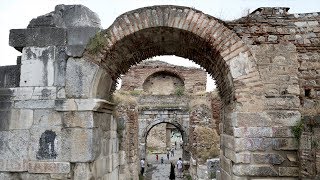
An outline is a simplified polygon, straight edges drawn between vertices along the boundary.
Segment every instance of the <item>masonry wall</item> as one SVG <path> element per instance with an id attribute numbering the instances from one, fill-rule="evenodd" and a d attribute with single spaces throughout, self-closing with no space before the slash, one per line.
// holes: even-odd
<path id="1" fill-rule="evenodd" d="M 255 55 L 260 74 L 264 82 L 265 95 L 267 99 L 268 110 L 272 113 L 279 112 L 285 112 L 285 117 L 290 117 L 296 119 L 288 124 L 273 124 L 273 130 L 277 129 L 276 137 L 275 141 L 279 141 L 274 148 L 275 150 L 279 149 L 286 150 L 287 154 L 279 155 L 279 159 L 285 160 L 279 164 L 289 163 L 289 167 L 281 168 L 279 174 L 281 177 L 289 174 L 299 176 L 298 154 L 293 151 L 298 149 L 298 144 L 292 133 L 290 128 L 285 126 L 293 126 L 299 123 L 301 119 L 298 114 L 295 115 L 285 109 L 302 109 L 306 107 L 311 108 L 317 108 L 318 97 L 320 61 L 319 56 L 320 29 L 319 22 L 320 18 L 319 13 L 293 14 L 288 13 L 289 8 L 259 8 L 246 17 L 227 23 L 251 48 Z M 257 161 L 253 155 L 250 160 Z M 303 117 L 304 111 L 300 110 Z M 282 132 L 281 135 L 277 132 Z"/>
<path id="2" fill-rule="evenodd" d="M 122 83 L 123 83 L 121 88 L 126 91 L 139 90 L 143 90 L 143 85 L 147 78 L 153 74 L 157 72 L 168 72 L 173 74 L 184 82 L 184 87 L 186 92 L 190 93 L 203 92 L 206 90 L 206 75 L 205 71 L 197 68 L 193 68 L 180 66 L 174 66 L 174 65 L 159 61 L 147 61 L 131 68 L 125 76 L 123 76 Z"/>

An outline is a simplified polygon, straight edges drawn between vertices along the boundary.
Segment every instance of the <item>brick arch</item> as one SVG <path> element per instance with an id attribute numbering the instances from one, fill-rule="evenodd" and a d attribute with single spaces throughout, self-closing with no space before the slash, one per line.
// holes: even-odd
<path id="1" fill-rule="evenodd" d="M 240 101 L 247 94 L 240 89 L 249 88 L 253 90 L 257 87 L 261 86 L 260 77 L 253 57 L 248 48 L 240 38 L 231 30 L 227 26 L 224 22 L 220 20 L 195 9 L 187 7 L 175 6 L 154 6 L 137 9 L 120 15 L 111 26 L 102 33 L 107 44 L 94 56 L 85 51 L 85 56 L 105 69 L 114 81 L 122 74 L 126 73 L 132 65 L 140 62 L 145 59 L 158 55 L 175 55 L 192 60 L 203 67 L 210 74 L 215 78 L 222 100 L 227 104 L 235 100 Z"/>

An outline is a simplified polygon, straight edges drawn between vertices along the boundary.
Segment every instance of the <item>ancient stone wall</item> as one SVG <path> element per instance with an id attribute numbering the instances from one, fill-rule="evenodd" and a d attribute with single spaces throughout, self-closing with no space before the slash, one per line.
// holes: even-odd
<path id="1" fill-rule="evenodd" d="M 220 159 L 222 172 L 216 177 L 221 179 L 286 178 L 297 178 L 300 174 L 313 176 L 313 172 L 303 173 L 304 165 L 295 161 L 298 154 L 299 145 L 291 130 L 304 116 L 304 108 L 315 109 L 319 98 L 319 13 L 289 14 L 287 8 L 260 8 L 246 17 L 230 22 L 224 22 L 192 8 L 175 6 L 156 6 L 143 8 L 122 14 L 109 28 L 100 33 L 100 19 L 88 8 L 78 5 L 72 6 L 58 5 L 55 11 L 32 20 L 26 29 L 15 29 L 10 31 L 10 45 L 22 52 L 19 87 L 1 88 L 1 113 L 0 140 L 3 145 L 0 149 L 0 176 L 6 178 L 21 179 L 80 178 L 78 177 L 117 179 L 119 174 L 119 152 L 116 121 L 112 114 L 114 106 L 109 101 L 118 77 L 128 71 L 131 66 L 138 62 L 157 55 L 175 55 L 194 60 L 209 72 L 216 80 L 222 104 L 222 113 L 220 126 L 221 144 Z M 171 112 L 155 108 L 147 110 L 144 106 L 140 112 L 146 125 L 147 120 L 154 123 L 160 123 L 161 117 L 169 117 L 172 113 L 177 115 L 179 122 L 168 118 L 168 122 L 180 126 L 184 133 L 187 120 L 188 108 L 176 109 Z M 170 102 L 184 103 L 184 98 L 172 96 L 167 98 Z M 151 103 L 157 97 L 148 97 L 141 101 Z M 193 88 L 185 83 L 186 92 L 193 92 Z M 300 154 L 302 159 L 312 154 L 312 148 L 309 155 Z M 109 141 L 107 146 L 103 146 L 104 141 Z M 143 89 L 142 82 L 137 90 Z M 308 137 L 318 137 L 315 133 Z M 189 69 L 187 73 L 196 73 Z M 204 84 L 198 84 L 201 90 Z M 159 96 L 159 102 L 165 99 Z M 307 130 L 302 138 L 306 137 Z"/>
<path id="2" fill-rule="evenodd" d="M 114 96 L 115 101 L 118 103 L 116 107 L 115 115 L 117 123 L 117 135 L 119 139 L 119 179 L 126 180 L 128 176 L 133 178 L 131 179 L 137 179 L 139 172 L 139 167 L 138 134 L 138 113 L 136 100 L 131 96 L 115 93 Z"/>
<path id="3" fill-rule="evenodd" d="M 282 167 L 278 170 L 280 176 L 292 175 L 299 176 L 299 166 L 297 162 L 297 154 L 291 151 L 298 149 L 298 143 L 294 138 L 290 126 L 296 126 L 301 120 L 299 115 L 285 109 L 291 109 L 316 108 L 317 102 L 319 102 L 319 96 L 317 92 L 319 88 L 319 78 L 320 66 L 319 55 L 320 29 L 319 22 L 320 18 L 319 13 L 293 14 L 288 13 L 289 8 L 283 8 L 259 8 L 247 16 L 231 22 L 227 22 L 228 26 L 234 30 L 251 49 L 254 53 L 257 60 L 259 71 L 264 82 L 264 92 L 267 99 L 268 112 L 278 114 L 276 118 L 280 117 L 280 113 L 288 114 L 283 117 L 290 117 L 292 120 L 285 123 L 278 124 L 275 120 L 272 124 L 275 138 L 273 145 L 276 153 L 278 149 L 286 150 L 286 154 L 273 154 L 279 162 L 272 162 L 280 165 L 288 163 L 288 167 Z M 259 162 L 255 157 L 261 157 L 261 153 L 259 156 L 255 155 L 250 159 Z M 303 117 L 305 111 L 300 111 Z"/>
<path id="4" fill-rule="evenodd" d="M 167 75 L 172 74 L 168 77 L 174 76 L 177 79 L 175 83 L 176 87 L 183 86 L 186 92 L 190 93 L 203 92 L 206 90 L 206 72 L 198 68 L 194 68 L 179 66 L 174 66 L 174 65 L 159 61 L 146 61 L 136 66 L 133 66 L 123 78 L 123 83 L 121 88 L 126 91 L 139 90 L 145 90 L 144 85 L 146 85 L 146 81 L 149 81 L 153 74 L 159 72 L 163 72 L 167 74 Z M 166 84 L 165 88 L 170 88 L 170 86 Z M 175 93 L 174 89 L 172 89 L 171 94 Z M 161 82 L 165 82 L 162 79 Z M 181 84 L 182 81 L 185 84 Z"/>
<path id="5" fill-rule="evenodd" d="M 193 178 L 198 179 L 208 179 L 209 177 L 208 171 L 206 163 L 208 159 L 217 158 L 220 153 L 220 143 L 219 145 L 220 138 L 217 131 L 218 129 L 217 123 L 216 121 L 220 122 L 220 114 L 216 114 L 218 113 L 221 107 L 214 107 L 219 109 L 217 110 L 211 109 L 212 104 L 216 105 L 220 102 L 216 101 L 220 98 L 216 97 L 214 99 L 211 93 L 207 93 L 207 94 L 195 96 L 191 99 L 189 106 L 190 110 L 190 126 L 189 131 L 190 137 L 189 141 L 190 145 L 190 151 L 191 155 L 190 160 L 190 174 Z M 216 119 L 212 118 L 215 116 Z M 213 112 L 215 114 L 213 117 Z"/>

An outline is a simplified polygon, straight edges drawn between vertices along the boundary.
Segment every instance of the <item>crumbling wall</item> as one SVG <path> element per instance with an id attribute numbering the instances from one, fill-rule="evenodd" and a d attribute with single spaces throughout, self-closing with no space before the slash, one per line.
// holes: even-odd
<path id="1" fill-rule="evenodd" d="M 185 91 L 189 93 L 204 92 L 206 89 L 206 72 L 198 68 L 190 67 L 177 66 L 163 62 L 159 61 L 145 61 L 135 66 L 131 67 L 129 71 L 122 78 L 122 89 L 126 91 L 141 90 L 143 89 L 143 85 L 146 80 L 156 72 L 166 72 L 172 74 L 179 79 L 184 82 L 183 86 Z M 176 82 L 177 87 L 182 82 Z"/>
<path id="2" fill-rule="evenodd" d="M 217 119 L 213 119 L 213 113 L 219 112 L 219 110 L 212 111 L 211 107 L 212 103 L 211 94 L 208 93 L 202 96 L 193 96 L 191 100 L 189 105 L 190 109 L 190 127 L 189 131 L 190 137 L 190 150 L 191 154 L 190 165 L 190 174 L 193 178 L 198 179 L 208 179 L 209 177 L 206 161 L 209 159 L 216 158 L 220 155 L 220 138 L 217 131 L 218 128 L 216 122 Z M 215 114 L 215 118 L 219 115 Z M 214 102 L 215 105 L 218 102 Z"/>
<path id="3" fill-rule="evenodd" d="M 280 7 L 278 8 L 269 8 L 259 8 L 247 16 L 227 23 L 242 39 L 250 47 L 256 58 L 260 74 L 264 82 L 264 90 L 269 112 L 278 114 L 283 113 L 288 114 L 282 117 L 291 116 L 292 120 L 287 123 L 275 124 L 271 124 L 276 137 L 275 144 L 281 145 L 280 149 L 286 150 L 279 154 L 276 152 L 279 147 L 275 147 L 277 159 L 282 161 L 276 164 L 283 165 L 288 163 L 288 167 L 282 167 L 279 170 L 279 176 L 286 176 L 290 175 L 297 176 L 304 174 L 298 173 L 307 169 L 315 169 L 314 163 L 305 163 L 299 166 L 297 151 L 299 147 L 297 142 L 292 132 L 292 127 L 298 125 L 305 114 L 301 109 L 306 108 L 315 108 L 319 99 L 319 82 L 320 62 L 319 55 L 320 29 L 319 22 L 320 18 L 319 13 L 293 14 L 288 13 L 289 8 Z M 308 156 L 313 157 L 312 153 L 308 154 L 305 150 L 304 153 L 299 154 L 301 160 Z M 285 110 L 288 109 L 295 109 L 300 110 L 301 115 Z M 314 135 L 309 134 L 309 139 Z M 308 164 L 308 168 L 303 166 Z M 285 146 L 280 144 L 288 144 Z M 307 177 L 306 173 L 303 177 Z M 310 176 L 314 176 L 313 172 Z"/>
<path id="4" fill-rule="evenodd" d="M 115 112 L 116 122 L 117 120 L 117 135 L 119 139 L 119 179 L 126 180 L 128 176 L 133 178 L 131 179 L 137 179 L 139 172 L 139 165 L 138 136 L 138 115 L 137 102 L 135 97 L 128 95 L 123 94 L 116 92 L 113 96 L 114 100 L 117 104 Z"/>

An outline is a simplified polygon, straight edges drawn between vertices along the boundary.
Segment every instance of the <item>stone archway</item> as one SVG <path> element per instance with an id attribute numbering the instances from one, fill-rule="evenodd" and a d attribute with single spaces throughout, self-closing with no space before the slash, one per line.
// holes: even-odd
<path id="1" fill-rule="evenodd" d="M 49 178 L 51 174 L 61 174 L 74 173 L 75 177 L 80 177 L 84 171 L 87 177 L 116 179 L 119 172 L 119 164 L 117 150 L 117 123 L 113 117 L 113 104 L 109 101 L 114 90 L 117 78 L 135 64 L 155 55 L 175 55 L 193 60 L 215 78 L 222 102 L 221 129 L 221 179 L 229 179 L 259 177 L 296 177 L 298 169 L 292 161 L 284 158 L 288 155 L 296 154 L 297 146 L 289 130 L 300 118 L 297 80 L 298 68 L 296 47 L 293 43 L 269 45 L 265 44 L 254 48 L 243 41 L 235 31 L 234 24 L 222 21 L 192 8 L 177 6 L 159 6 L 147 7 L 128 12 L 118 17 L 108 29 L 102 31 L 97 17 L 88 8 L 81 6 L 67 6 L 59 5 L 51 14 L 40 17 L 31 21 L 27 29 L 12 30 L 10 36 L 10 45 L 22 52 L 20 81 L 19 86 L 2 91 L 3 101 L 4 126 L 0 127 L 3 141 L 13 147 L 24 148 L 13 156 L 10 148 L 4 149 L 0 169 L 7 172 L 27 172 L 20 175 L 37 173 L 39 177 Z M 38 142 L 48 129 L 55 135 L 54 156 L 44 156 L 42 160 L 37 159 Z M 278 74 L 265 73 L 271 68 L 280 66 L 280 70 L 287 60 L 290 65 L 290 69 L 280 74 L 293 77 L 285 87 L 282 95 L 271 88 L 287 81 L 285 77 L 274 80 Z M 276 61 L 265 66 L 262 65 L 266 53 Z M 286 16 L 286 11 L 280 9 L 276 15 Z M 22 142 L 10 142 L 13 137 L 18 137 Z M 259 10 L 256 14 L 262 13 L 274 12 L 269 10 Z M 276 44 L 274 35 L 270 35 L 270 41 Z M 28 146 L 24 146 L 20 143 L 28 141 Z M 28 116 L 27 123 L 22 117 Z M 97 34 L 89 43 L 89 38 Z M 269 49 L 278 50 L 275 54 Z M 76 168 L 70 168 L 73 162 Z M 306 23 L 296 23 L 300 26 Z M 246 30 L 249 27 L 240 27 Z M 264 74 L 264 79 L 259 75 Z M 86 17 L 80 21 L 80 17 Z"/>
<path id="2" fill-rule="evenodd" d="M 94 63 L 104 70 L 110 80 L 114 82 L 119 76 L 127 71 L 133 65 L 140 62 L 145 59 L 158 55 L 175 55 L 192 60 L 203 67 L 215 79 L 223 105 L 221 126 L 222 131 L 221 136 L 221 160 L 222 170 L 221 172 L 223 179 L 240 177 L 255 176 L 274 176 L 278 173 L 273 169 L 271 164 L 263 165 L 263 172 L 260 173 L 261 165 L 254 165 L 242 164 L 243 160 L 247 163 L 246 159 L 240 159 L 247 157 L 247 151 L 254 151 L 262 148 L 256 146 L 256 142 L 246 145 L 255 139 L 247 139 L 243 137 L 244 133 L 236 138 L 234 133 L 239 129 L 250 127 L 254 129 L 259 129 L 253 119 L 260 119 L 264 114 L 264 106 L 263 85 L 257 67 L 256 62 L 248 46 L 240 39 L 236 33 L 229 29 L 224 22 L 211 16 L 194 9 L 186 7 L 170 6 L 154 6 L 139 9 L 125 13 L 117 18 L 111 26 L 96 36 L 93 41 L 101 39 L 105 40 L 104 46 L 101 46 L 93 53 L 89 50 L 84 53 L 83 59 Z M 99 77 L 94 80 L 97 84 L 106 84 L 106 80 Z M 255 172 L 245 171 L 246 168 L 253 168 Z M 93 86 L 93 92 L 95 92 L 95 86 Z M 253 133 L 251 137 L 257 137 Z M 260 145 L 262 139 L 258 139 Z"/>
<path id="3" fill-rule="evenodd" d="M 163 123 L 170 124 L 174 126 L 180 131 L 182 135 L 183 143 L 186 144 L 188 143 L 188 136 L 187 132 L 188 132 L 179 122 L 174 119 L 170 118 L 166 119 L 160 119 L 153 121 L 146 126 L 145 127 L 141 127 L 141 132 L 139 132 L 139 135 L 142 137 L 139 137 L 139 142 L 140 146 L 139 147 L 140 151 L 140 155 L 141 157 L 145 157 L 146 156 L 147 138 L 150 131 L 153 127 L 159 124 Z M 187 152 L 186 148 L 183 153 L 183 155 L 187 157 L 188 152 Z"/>

